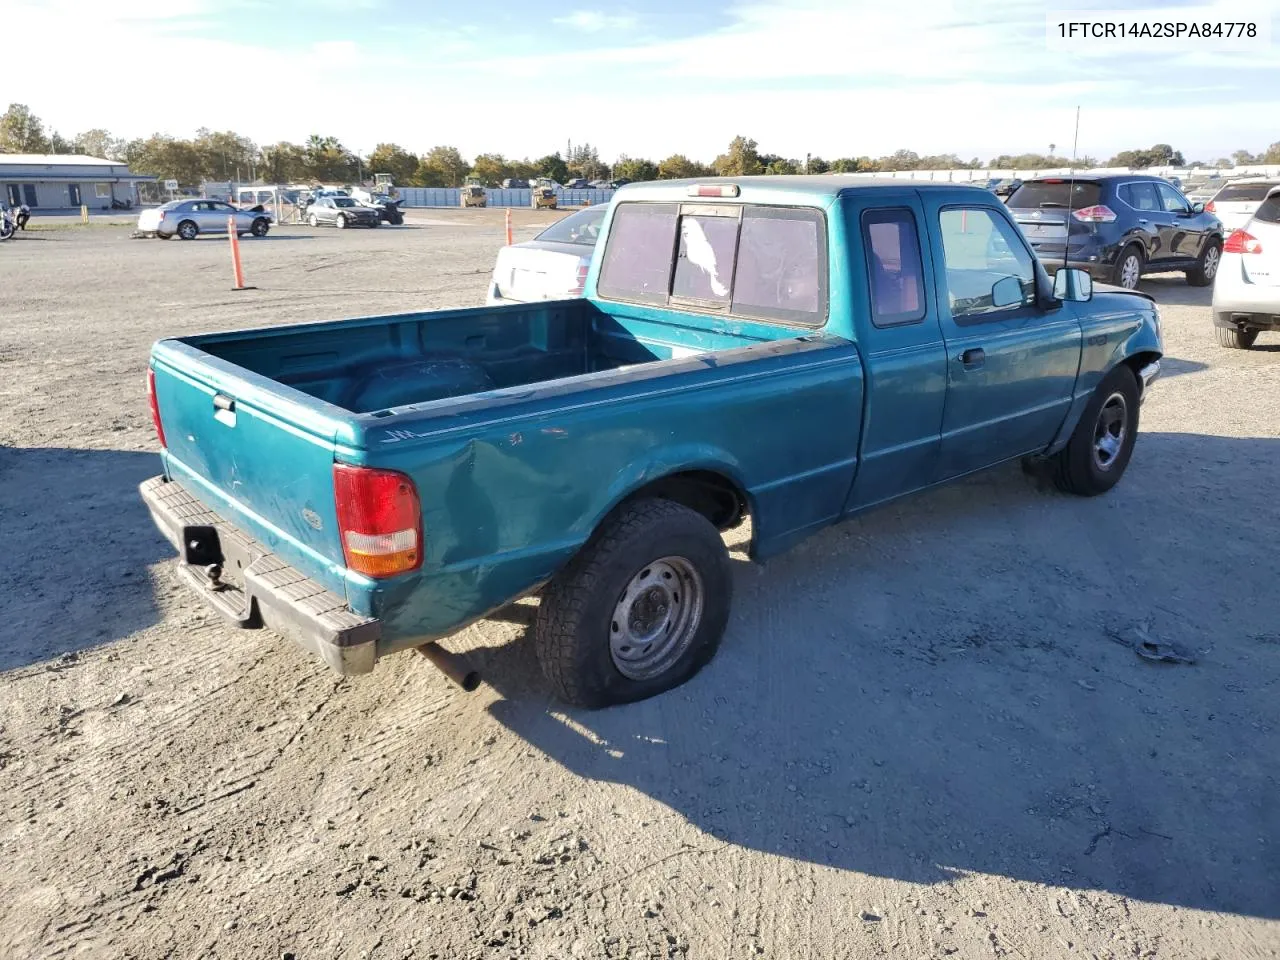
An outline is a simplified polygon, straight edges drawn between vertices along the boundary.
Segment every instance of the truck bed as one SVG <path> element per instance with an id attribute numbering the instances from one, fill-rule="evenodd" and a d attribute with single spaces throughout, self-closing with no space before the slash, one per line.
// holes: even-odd
<path id="1" fill-rule="evenodd" d="M 605 312 L 590 300 L 576 300 L 413 314 L 186 338 L 181 341 L 206 353 L 352 413 L 370 414 L 456 397 L 747 346 L 798 334 L 778 325 L 727 323 L 715 330 L 647 319 L 641 313 Z"/>

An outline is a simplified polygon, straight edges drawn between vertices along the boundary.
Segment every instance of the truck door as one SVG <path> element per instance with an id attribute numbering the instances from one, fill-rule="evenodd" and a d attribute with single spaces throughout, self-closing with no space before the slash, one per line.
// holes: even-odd
<path id="1" fill-rule="evenodd" d="M 934 298 L 930 294 L 933 270 L 922 208 L 916 191 L 905 190 L 900 194 L 878 194 L 872 199 L 846 199 L 845 230 L 848 240 L 852 323 L 864 363 L 865 393 L 860 461 L 845 509 L 847 513 L 930 484 L 936 472 L 946 392 L 946 351 Z"/>
<path id="2" fill-rule="evenodd" d="M 1081 355 L 1082 331 L 1069 306 L 1049 311 L 1036 302 L 1036 265 L 1026 242 L 1004 212 L 980 200 L 959 204 L 929 201 L 930 227 L 937 235 L 935 270 L 939 315 L 947 352 L 947 392 L 936 480 L 946 479 L 1044 448 L 1053 439 L 1071 404 Z"/>

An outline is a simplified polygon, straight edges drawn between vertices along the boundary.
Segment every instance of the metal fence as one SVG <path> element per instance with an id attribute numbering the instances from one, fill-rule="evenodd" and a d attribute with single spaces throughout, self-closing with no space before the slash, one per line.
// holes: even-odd
<path id="1" fill-rule="evenodd" d="M 396 188 L 402 207 L 459 207 L 461 203 L 461 190 L 457 188 L 429 188 L 400 186 Z M 589 189 L 583 190 L 561 189 L 556 191 L 559 206 L 582 206 L 608 203 L 615 191 L 608 189 Z M 486 188 L 487 205 L 495 207 L 532 207 L 532 191 L 528 189 L 510 189 Z"/>

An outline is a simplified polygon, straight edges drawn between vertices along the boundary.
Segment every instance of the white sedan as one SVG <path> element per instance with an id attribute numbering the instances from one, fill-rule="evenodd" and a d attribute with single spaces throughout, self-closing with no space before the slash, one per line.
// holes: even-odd
<path id="1" fill-rule="evenodd" d="M 1280 331 L 1280 187 L 1271 189 L 1246 223 L 1227 236 L 1214 284 L 1212 303 L 1213 319 L 1219 344 L 1225 348 L 1250 349 L 1261 331 Z"/>
<path id="2" fill-rule="evenodd" d="M 256 237 L 266 237 L 271 225 L 271 215 L 260 207 L 246 210 L 241 210 L 224 201 L 205 199 L 174 200 L 159 207 L 145 210 L 140 214 L 136 228 L 138 232 L 168 239 L 177 236 L 184 240 L 192 240 L 201 234 L 226 234 L 228 230 L 228 217 L 235 217 L 236 230 L 239 235 L 250 234 Z"/>

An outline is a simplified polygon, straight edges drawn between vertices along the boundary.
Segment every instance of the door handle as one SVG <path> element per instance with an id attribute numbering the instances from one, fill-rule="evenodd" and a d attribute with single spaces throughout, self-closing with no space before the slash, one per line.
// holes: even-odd
<path id="1" fill-rule="evenodd" d="M 232 427 L 236 426 L 236 403 L 234 399 L 218 392 L 213 398 L 214 418 L 225 425 Z"/>
<path id="2" fill-rule="evenodd" d="M 959 359 L 966 368 L 974 368 L 982 366 L 985 360 L 985 351 L 981 348 L 972 348 L 964 350 Z"/>
<path id="3" fill-rule="evenodd" d="M 1146 224 L 1150 221 L 1146 218 L 1140 218 L 1136 221 L 1141 224 Z"/>

